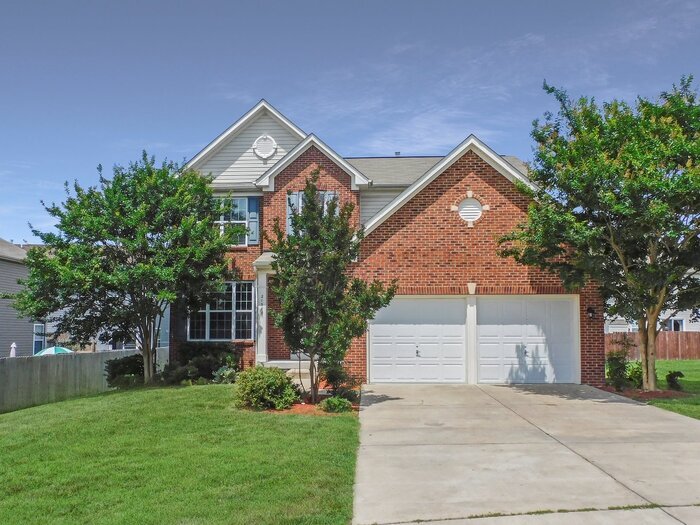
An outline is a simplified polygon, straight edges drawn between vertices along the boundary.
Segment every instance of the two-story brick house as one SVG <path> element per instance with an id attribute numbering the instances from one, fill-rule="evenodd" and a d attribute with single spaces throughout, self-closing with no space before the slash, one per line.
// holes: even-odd
<path id="1" fill-rule="evenodd" d="M 555 276 L 497 256 L 497 239 L 524 219 L 529 201 L 515 188 L 516 180 L 528 184 L 525 166 L 516 158 L 498 155 L 476 137 L 470 136 L 445 157 L 343 158 L 313 134 L 307 134 L 263 100 L 189 161 L 189 166 L 213 177 L 213 191 L 232 195 L 231 211 L 220 218 L 219 225 L 242 224 L 249 231 L 231 251 L 241 277 L 199 313 L 173 315 L 170 346 L 175 349 L 180 341 L 233 341 L 244 350 L 245 365 L 257 363 L 288 368 L 296 364 L 267 312 L 276 305 L 270 289 L 272 255 L 261 231 L 270 231 L 276 218 L 284 225 L 310 172 L 320 168 L 319 188 L 330 197 L 355 204 L 355 220 L 367 230 L 354 272 L 367 279 L 398 280 L 398 297 L 371 322 L 365 335 L 355 341 L 347 357 L 348 367 L 367 382 L 410 382 L 529 383 L 552 382 L 600 384 L 603 380 L 603 307 L 595 288 L 589 286 L 573 294 L 566 291 Z"/>

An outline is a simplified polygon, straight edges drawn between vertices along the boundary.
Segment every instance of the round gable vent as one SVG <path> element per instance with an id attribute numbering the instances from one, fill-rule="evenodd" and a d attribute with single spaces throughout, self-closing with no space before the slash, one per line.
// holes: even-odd
<path id="1" fill-rule="evenodd" d="M 253 145 L 253 150 L 257 156 L 263 159 L 267 159 L 271 157 L 275 154 L 277 147 L 275 140 L 269 135 L 265 134 L 266 135 L 262 135 L 256 139 Z"/>
<path id="2" fill-rule="evenodd" d="M 473 198 L 467 198 L 460 203 L 458 207 L 458 211 L 460 218 L 467 222 L 473 222 L 479 219 L 483 212 L 483 206 L 477 199 Z"/>

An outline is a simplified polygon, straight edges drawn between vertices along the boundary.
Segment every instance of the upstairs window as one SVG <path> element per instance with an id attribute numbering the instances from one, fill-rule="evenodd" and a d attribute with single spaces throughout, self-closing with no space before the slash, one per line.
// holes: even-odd
<path id="1" fill-rule="evenodd" d="M 684 319 L 670 319 L 666 321 L 665 331 L 669 331 L 680 332 L 684 331 Z"/>
<path id="2" fill-rule="evenodd" d="M 232 244 L 235 246 L 259 245 L 259 225 L 260 197 L 233 197 L 231 198 L 222 198 L 224 209 L 215 224 L 219 227 L 221 234 L 232 227 L 237 227 L 241 228 L 245 231 L 234 238 Z"/>
<path id="3" fill-rule="evenodd" d="M 254 290 L 252 282 L 227 282 L 223 292 L 212 294 L 211 298 L 204 308 L 190 315 L 188 326 L 188 339 L 192 341 L 217 341 L 248 340 L 253 339 Z"/>
<path id="4" fill-rule="evenodd" d="M 304 192 L 292 192 L 287 195 L 286 226 L 286 231 L 289 236 L 292 232 L 292 225 L 291 221 L 293 212 L 300 213 L 303 208 Z M 323 203 L 323 209 L 324 213 L 327 211 L 329 203 L 334 199 L 338 199 L 337 192 L 333 191 L 319 191 L 318 194 Z M 336 213 L 338 212 L 338 208 L 336 208 Z"/>

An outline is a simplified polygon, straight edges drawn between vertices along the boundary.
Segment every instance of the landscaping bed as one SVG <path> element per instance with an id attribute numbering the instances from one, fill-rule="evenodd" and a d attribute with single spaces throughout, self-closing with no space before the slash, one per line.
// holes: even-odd
<path id="1" fill-rule="evenodd" d="M 352 494 L 359 423 L 356 414 L 339 414 L 334 417 L 313 417 L 297 409 L 284 416 L 233 408 L 233 385 L 209 385 L 180 388 L 143 388 L 66 401 L 0 415 L 0 472 L 4 473 L 0 489 L 0 523 L 130 523 L 151 524 L 190 523 L 225 524 L 349 524 L 352 514 Z"/>
<path id="2" fill-rule="evenodd" d="M 634 388 L 625 388 L 621 391 L 617 391 L 610 386 L 604 388 L 609 391 L 668 410 L 676 412 L 693 418 L 700 419 L 700 360 L 657 360 L 658 391 L 648 392 Z M 670 371 L 681 371 L 684 376 L 679 381 L 682 391 L 670 390 L 665 378 Z"/>

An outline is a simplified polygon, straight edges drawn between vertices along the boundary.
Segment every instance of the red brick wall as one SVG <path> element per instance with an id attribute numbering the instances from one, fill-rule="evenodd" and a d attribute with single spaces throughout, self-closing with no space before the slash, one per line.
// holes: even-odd
<path id="1" fill-rule="evenodd" d="M 263 203 L 263 229 L 271 235 L 275 219 L 279 220 L 282 228 L 286 228 L 286 198 L 289 191 L 295 192 L 304 190 L 306 180 L 315 169 L 320 169 L 318 184 L 318 189 L 337 192 L 340 205 L 350 202 L 356 206 L 353 215 L 354 223 L 359 225 L 359 191 L 352 190 L 350 176 L 315 147 L 311 147 L 277 175 L 274 180 L 274 192 L 265 192 Z M 291 354 L 284 343 L 282 332 L 273 325 L 272 316 L 268 315 L 268 331 L 267 350 L 269 359 L 289 359 Z M 278 305 L 277 299 L 268 284 L 268 309 L 275 309 Z M 269 250 L 269 246 L 267 242 L 265 248 Z"/>
<path id="2" fill-rule="evenodd" d="M 286 205 L 287 193 L 301 191 L 305 188 L 306 180 L 316 168 L 320 169 L 318 184 L 318 189 L 337 192 L 340 205 L 350 202 L 356 206 L 353 215 L 355 224 L 359 223 L 359 191 L 351 190 L 351 180 L 349 175 L 316 148 L 312 146 L 275 177 L 274 182 L 274 192 L 264 192 L 263 203 L 263 229 L 271 235 L 275 219 L 279 220 L 282 228 L 286 228 Z M 270 249 L 269 244 L 265 243 L 264 249 Z"/>
<path id="3" fill-rule="evenodd" d="M 399 294 L 467 295 L 467 283 L 477 282 L 476 294 L 551 294 L 566 293 L 557 277 L 497 256 L 497 237 L 511 230 L 525 218 L 528 200 L 518 192 L 512 183 L 472 152 L 468 152 L 363 240 L 360 259 L 353 270 L 356 275 L 365 279 L 377 279 L 387 282 L 398 278 Z M 275 191 L 263 194 L 261 228 L 271 234 L 274 219 L 278 218 L 285 228 L 287 191 L 301 191 L 306 179 L 316 167 L 321 169 L 319 188 L 338 192 L 341 203 L 352 202 L 356 205 L 355 220 L 359 222 L 359 192 L 351 190 L 350 176 L 313 146 L 275 177 Z M 603 306 L 594 286 L 589 285 L 580 292 L 581 382 L 598 385 L 604 381 L 604 351 Z M 482 204 L 490 207 L 471 229 L 452 208 L 466 198 L 469 190 Z M 259 246 L 233 252 L 242 279 L 253 280 L 255 275 L 252 263 L 268 246 L 263 240 Z M 346 358 L 352 373 L 366 379 L 366 339 L 363 335 L 353 343 Z M 268 358 L 273 359 L 289 359 L 289 353 L 284 344 L 281 332 L 272 325 L 272 317 L 268 315 Z M 275 308 L 276 298 L 268 292 L 268 308 Z M 591 320 L 586 312 L 589 307 L 595 308 L 596 314 Z"/>
<path id="4" fill-rule="evenodd" d="M 507 178 L 499 173 L 473 152 L 468 152 L 366 237 L 363 243 L 355 274 L 365 279 L 378 279 L 387 283 L 397 278 L 399 287 L 398 294 L 467 295 L 467 283 L 477 283 L 476 293 L 482 295 L 509 294 L 553 294 L 566 293 L 557 277 L 534 268 L 520 265 L 510 258 L 502 258 L 497 255 L 499 236 L 514 229 L 525 218 L 528 201 Z M 588 285 L 580 295 L 582 383 L 602 384 L 604 372 L 604 351 L 602 303 L 594 287 Z M 451 208 L 466 198 L 469 190 L 473 196 L 489 208 L 471 228 Z M 366 342 L 364 337 L 354 343 L 349 353 L 348 361 L 353 371 L 366 377 Z M 596 308 L 596 316 L 591 320 L 586 313 L 588 307 Z"/>

